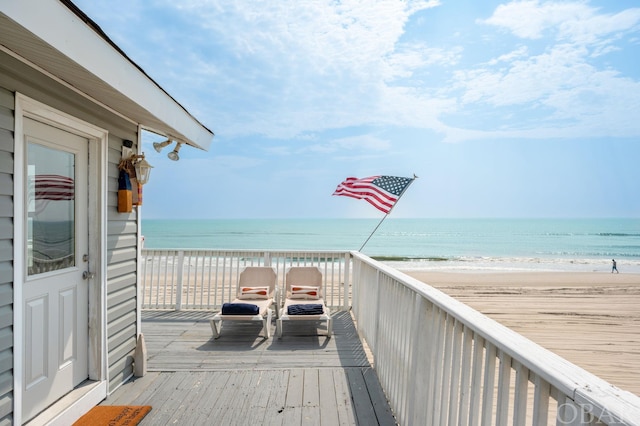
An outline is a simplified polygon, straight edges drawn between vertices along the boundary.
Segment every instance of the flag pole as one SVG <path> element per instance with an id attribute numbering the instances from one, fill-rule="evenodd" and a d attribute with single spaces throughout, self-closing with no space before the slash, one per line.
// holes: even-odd
<path id="1" fill-rule="evenodd" d="M 389 214 L 388 212 L 381 220 L 369 236 L 366 240 L 362 245 L 358 251 L 361 252 L 362 250 L 369 240 L 379 227 Z"/>
<path id="2" fill-rule="evenodd" d="M 405 187 L 399 195 L 397 199 L 391 209 L 385 215 L 380 221 L 375 228 L 362 245 L 358 251 L 361 252 L 364 247 L 382 223 L 387 217 L 391 212 L 402 196 L 406 191 L 408 188 L 418 176 L 417 177 L 414 173 L 413 178 Z"/>

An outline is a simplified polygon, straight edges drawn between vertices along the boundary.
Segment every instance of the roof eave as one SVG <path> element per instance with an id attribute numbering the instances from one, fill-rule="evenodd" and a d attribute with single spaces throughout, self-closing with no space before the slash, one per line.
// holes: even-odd
<path id="1" fill-rule="evenodd" d="M 62 63 L 69 61 L 69 67 L 59 67 L 52 70 L 43 61 L 43 56 L 28 46 L 8 46 L 20 55 L 85 93 L 92 99 L 117 111 L 138 123 L 144 128 L 150 129 L 174 139 L 201 149 L 208 150 L 214 134 L 203 125 L 122 52 L 93 22 L 68 0 L 55 1 L 22 0 L 18 2 L 3 2 L 1 12 L 31 34 L 47 44 Z"/>

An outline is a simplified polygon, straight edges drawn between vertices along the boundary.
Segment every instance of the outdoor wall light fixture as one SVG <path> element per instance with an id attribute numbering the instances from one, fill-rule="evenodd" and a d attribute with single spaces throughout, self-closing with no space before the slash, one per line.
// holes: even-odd
<path id="1" fill-rule="evenodd" d="M 137 161 L 134 162 L 134 166 L 137 180 L 140 185 L 144 185 L 148 182 L 152 166 L 145 160 L 144 152 L 142 155 L 135 155 Z"/>
<path id="2" fill-rule="evenodd" d="M 122 156 L 118 166 L 119 171 L 118 178 L 118 196 L 117 209 L 119 213 L 130 213 L 133 206 L 142 206 L 142 188 L 149 180 L 150 174 L 153 167 L 146 161 L 144 153 L 139 154 L 135 154 L 133 150 L 133 142 L 130 140 L 123 140 L 122 152 Z"/>
<path id="3" fill-rule="evenodd" d="M 149 180 L 150 174 L 153 167 L 146 161 L 144 153 L 139 155 L 133 154 L 128 158 L 123 158 L 120 162 L 119 169 L 124 171 L 128 174 L 130 178 L 136 178 L 138 185 L 145 185 Z"/>
<path id="4" fill-rule="evenodd" d="M 179 156 L 178 153 L 182 145 L 182 143 L 181 142 L 177 142 L 176 146 L 172 152 L 171 152 L 167 155 L 169 159 L 173 161 L 177 161 L 179 160 Z"/>
<path id="5" fill-rule="evenodd" d="M 153 145 L 154 149 L 158 152 L 161 152 L 162 149 L 167 146 L 171 144 L 173 142 L 169 139 L 163 142 L 154 142 Z"/>

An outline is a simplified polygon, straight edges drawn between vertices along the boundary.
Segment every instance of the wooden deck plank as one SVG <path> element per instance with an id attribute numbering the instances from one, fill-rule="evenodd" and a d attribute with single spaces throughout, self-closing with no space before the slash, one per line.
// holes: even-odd
<path id="1" fill-rule="evenodd" d="M 180 424 L 202 425 L 209 424 L 215 424 L 212 420 L 216 418 L 216 408 L 219 403 L 221 395 L 223 395 L 227 387 L 227 384 L 231 376 L 231 372 L 226 371 L 222 372 L 206 372 L 206 374 L 208 381 L 204 394 L 201 399 L 195 410 L 192 421 L 185 421 Z"/>
<path id="2" fill-rule="evenodd" d="M 285 404 L 285 408 L 301 407 L 303 402 L 304 371 L 304 370 L 297 368 L 291 370 L 288 384 L 287 388 Z"/>
<path id="3" fill-rule="evenodd" d="M 267 425 L 276 426 L 283 425 L 283 419 L 284 417 L 283 412 L 285 409 L 287 385 L 289 381 L 290 371 L 286 370 L 273 370 L 274 378 L 269 394 L 268 408 L 269 406 L 270 408 L 266 413 L 264 424 Z"/>
<path id="4" fill-rule="evenodd" d="M 180 423 L 180 419 L 189 418 L 191 413 L 185 411 L 185 404 L 188 404 L 194 396 L 194 392 L 199 392 L 199 388 L 197 385 L 197 376 L 194 372 L 190 372 L 183 374 L 173 373 L 175 377 L 174 382 L 179 383 L 174 387 L 166 389 L 166 399 L 164 404 L 156 412 L 156 416 L 152 417 L 155 424 L 176 424 Z"/>
<path id="5" fill-rule="evenodd" d="M 311 369 L 304 370 L 303 400 L 303 406 L 308 407 L 317 407 L 320 405 L 319 382 L 319 370 L 315 368 Z"/>
<path id="6" fill-rule="evenodd" d="M 320 406 L 319 383 L 319 372 L 317 368 L 304 370 L 302 409 L 302 419 L 301 424 L 311 426 L 320 426 Z"/>
<path id="7" fill-rule="evenodd" d="M 192 422 L 203 413 L 207 416 L 210 415 L 211 405 L 203 403 L 212 391 L 220 392 L 220 389 L 224 389 L 223 385 L 216 385 L 212 387 L 212 383 L 224 382 L 225 378 L 217 377 L 213 380 L 207 372 L 189 373 L 195 375 L 194 390 L 187 390 L 184 398 L 186 402 L 181 407 L 180 413 L 176 413 L 171 420 L 170 424 L 193 424 Z"/>
<path id="8" fill-rule="evenodd" d="M 167 385 L 171 378 L 169 375 L 160 375 L 157 380 L 150 384 L 141 392 L 138 395 L 130 404 L 133 405 L 153 405 L 149 402 L 155 397 L 158 390 L 161 389 Z M 125 391 L 127 385 L 132 382 L 128 382 L 120 388 Z"/>
<path id="9" fill-rule="evenodd" d="M 322 425 L 339 425 L 338 405 L 336 398 L 336 387 L 334 383 L 334 369 L 330 370 L 320 370 L 318 377 L 318 389 L 320 405 L 320 417 Z"/>
<path id="10" fill-rule="evenodd" d="M 350 391 L 352 396 L 353 404 L 358 424 L 378 424 L 374 409 L 371 403 L 370 397 L 368 393 L 365 381 L 361 369 L 348 368 L 346 369 Z"/>
<path id="11" fill-rule="evenodd" d="M 321 424 L 320 410 L 318 406 L 303 406 L 301 409 L 301 420 L 300 424 L 306 426 L 320 426 Z"/>
<path id="12" fill-rule="evenodd" d="M 174 387 L 167 387 L 162 394 L 164 402 L 153 410 L 154 412 L 151 418 L 155 424 L 169 424 L 176 423 L 178 419 L 185 417 L 184 405 L 191 400 L 193 391 L 196 387 L 197 375 L 191 372 L 181 375 L 173 373 L 175 377 L 174 381 L 178 384 Z"/>
<path id="13" fill-rule="evenodd" d="M 295 407 L 288 407 L 283 411 L 283 415 L 282 424 L 285 425 L 300 425 L 302 420 L 302 406 L 297 406 Z"/>
<path id="14" fill-rule="evenodd" d="M 224 402 L 225 411 L 223 416 L 216 418 L 216 422 L 222 425 L 230 425 L 238 422 L 239 416 L 246 417 L 250 407 L 250 401 L 251 397 L 255 391 L 253 379 L 256 374 L 246 370 L 244 371 L 237 371 L 231 386 L 232 392 L 228 392 L 228 397 Z"/>
<path id="15" fill-rule="evenodd" d="M 248 424 L 263 424 L 268 406 L 269 395 L 267 393 L 271 386 L 272 371 L 265 370 L 255 371 L 251 385 L 253 389 L 253 394 L 249 400 L 249 407 L 246 420 Z"/>
<path id="16" fill-rule="evenodd" d="M 184 401 L 179 410 L 172 416 L 171 423 L 179 424 L 182 418 L 190 422 L 200 414 L 199 408 L 203 406 L 201 403 L 210 390 L 209 386 L 211 379 L 206 372 L 196 372 L 190 373 L 193 377 L 193 389 L 187 389 L 184 397 Z"/>
<path id="17" fill-rule="evenodd" d="M 102 405 L 152 405 L 152 410 L 139 425 L 172 424 L 205 425 L 210 424 L 323 425 L 374 425 L 378 418 L 386 420 L 391 411 L 357 334 L 349 312 L 334 313 L 333 338 L 322 336 L 322 327 L 315 328 L 304 323 L 289 323 L 288 332 L 282 339 L 263 339 L 260 324 L 225 323 L 220 339 L 213 339 L 208 320 L 212 313 L 194 312 L 144 311 L 142 326 L 148 353 L 148 372 L 145 377 L 133 379 L 119 388 Z"/>
<path id="18" fill-rule="evenodd" d="M 110 396 L 103 402 L 103 405 L 127 405 L 132 403 L 132 401 L 136 401 L 146 389 L 153 386 L 153 384 L 156 380 L 161 381 L 165 379 L 157 372 L 149 372 L 143 377 L 131 379 L 127 384 Z"/>
<path id="19" fill-rule="evenodd" d="M 377 375 L 373 369 L 374 368 L 366 368 L 362 370 L 363 376 L 371 402 L 373 408 L 379 425 L 395 425 L 396 423 L 383 390 L 380 385 Z"/>
<path id="20" fill-rule="evenodd" d="M 282 370 L 265 370 L 258 372 L 256 384 L 254 385 L 255 392 L 251 400 L 251 406 L 246 420 L 248 424 L 265 424 L 266 417 L 275 416 L 280 408 L 276 403 L 272 404 L 271 397 L 274 393 L 280 393 L 281 389 L 279 387 L 281 382 L 280 377 L 282 374 Z"/>
<path id="21" fill-rule="evenodd" d="M 336 403 L 338 408 L 337 413 L 340 421 L 336 424 L 343 425 L 351 425 L 356 424 L 355 416 L 352 405 L 352 400 L 348 382 L 347 372 L 342 368 L 341 370 L 333 370 L 333 379 L 336 397 Z"/>
<path id="22" fill-rule="evenodd" d="M 303 397 L 304 375 L 304 370 L 299 368 L 295 368 L 290 371 L 289 380 L 287 384 L 283 421 L 283 425 L 296 424 L 301 424 L 302 418 L 302 405 Z"/>

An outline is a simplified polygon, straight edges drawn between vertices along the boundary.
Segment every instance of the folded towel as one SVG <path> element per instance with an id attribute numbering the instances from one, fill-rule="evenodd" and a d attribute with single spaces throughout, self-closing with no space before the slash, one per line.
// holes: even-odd
<path id="1" fill-rule="evenodd" d="M 324 313 L 323 304 L 296 304 L 288 306 L 287 313 L 290 315 L 319 315 Z"/>
<path id="2" fill-rule="evenodd" d="M 224 303 L 222 307 L 222 315 L 255 315 L 259 314 L 259 308 L 256 304 L 242 303 Z"/>

